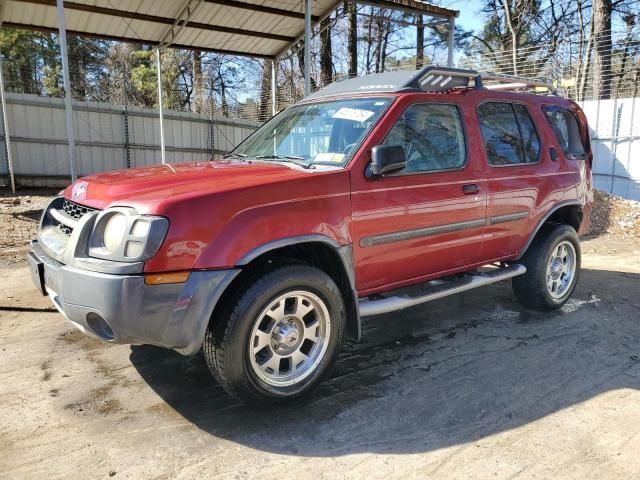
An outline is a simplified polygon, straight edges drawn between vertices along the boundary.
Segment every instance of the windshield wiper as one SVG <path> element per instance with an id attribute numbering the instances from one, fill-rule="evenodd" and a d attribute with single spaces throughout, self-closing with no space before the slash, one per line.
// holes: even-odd
<path id="1" fill-rule="evenodd" d="M 246 154 L 234 153 L 230 153 L 223 156 L 223 159 L 232 158 L 246 158 L 247 156 Z"/>
<path id="2" fill-rule="evenodd" d="M 254 158 L 261 160 L 279 160 L 296 164 L 305 168 L 310 168 L 313 162 L 307 161 L 304 157 L 288 155 L 280 156 L 276 154 L 272 154 L 268 155 L 259 155 Z"/>

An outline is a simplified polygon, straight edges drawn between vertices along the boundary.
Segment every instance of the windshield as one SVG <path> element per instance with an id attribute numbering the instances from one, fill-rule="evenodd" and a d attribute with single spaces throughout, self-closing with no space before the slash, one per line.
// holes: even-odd
<path id="1" fill-rule="evenodd" d="M 393 99 L 385 97 L 375 97 L 332 101 L 294 106 L 287 109 L 270 120 L 235 149 L 228 157 L 240 157 L 297 163 L 306 166 L 317 164 L 341 166 L 346 164 L 358 146 Z"/>

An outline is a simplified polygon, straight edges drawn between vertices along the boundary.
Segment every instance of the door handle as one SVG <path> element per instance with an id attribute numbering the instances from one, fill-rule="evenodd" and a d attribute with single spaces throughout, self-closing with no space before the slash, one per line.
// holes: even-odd
<path id="1" fill-rule="evenodd" d="M 469 195 L 478 194 L 480 190 L 478 185 L 476 184 L 466 184 L 462 186 L 462 190 L 465 195 Z"/>

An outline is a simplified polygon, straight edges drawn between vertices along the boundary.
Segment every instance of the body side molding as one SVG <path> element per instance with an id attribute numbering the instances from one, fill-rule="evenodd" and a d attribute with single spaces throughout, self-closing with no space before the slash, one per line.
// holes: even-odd
<path id="1" fill-rule="evenodd" d="M 470 220 L 415 229 L 392 232 L 364 237 L 359 242 L 361 247 L 369 247 L 389 243 L 417 238 L 423 237 L 427 237 L 445 233 L 449 233 L 477 227 L 484 226 L 485 222 L 484 218 Z"/>

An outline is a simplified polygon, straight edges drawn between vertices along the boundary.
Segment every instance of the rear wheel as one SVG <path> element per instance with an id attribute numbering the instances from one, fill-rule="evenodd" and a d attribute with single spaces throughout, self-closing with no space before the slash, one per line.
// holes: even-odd
<path id="1" fill-rule="evenodd" d="M 560 225 L 541 232 L 520 261 L 527 269 L 527 273 L 513 278 L 512 283 L 514 293 L 519 302 L 529 308 L 546 311 L 560 308 L 571 297 L 579 276 L 581 257 L 579 238 L 572 226 Z"/>
<path id="2" fill-rule="evenodd" d="M 226 309 L 227 314 L 213 320 L 206 334 L 203 349 L 208 366 L 213 375 L 228 392 L 248 403 L 264 405 L 281 403 L 295 399 L 310 391 L 333 366 L 342 345 L 345 321 L 345 309 L 339 289 L 327 274 L 315 268 L 303 265 L 294 265 L 280 268 L 262 275 Z"/>

